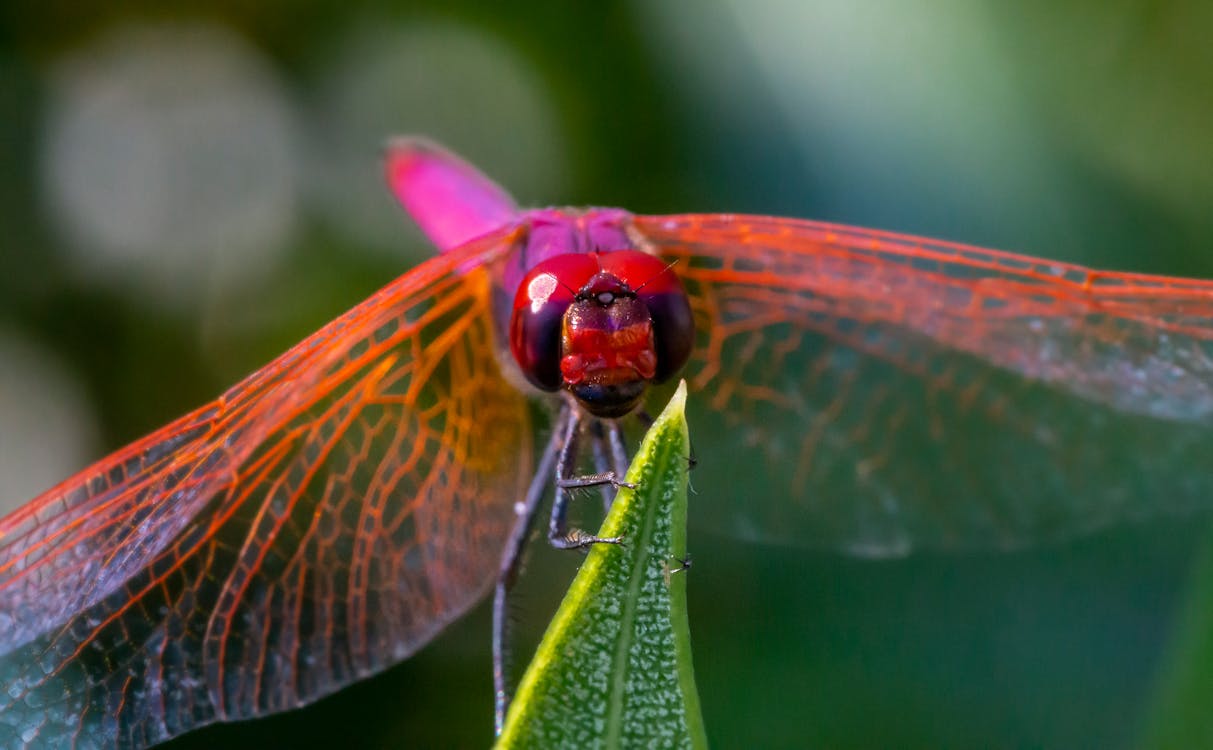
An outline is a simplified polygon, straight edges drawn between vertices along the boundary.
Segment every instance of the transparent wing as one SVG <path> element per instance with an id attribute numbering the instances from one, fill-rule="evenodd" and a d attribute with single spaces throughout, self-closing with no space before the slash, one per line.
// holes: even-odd
<path id="1" fill-rule="evenodd" d="M 491 583 L 516 501 L 530 477 L 531 432 L 524 398 L 500 377 L 493 349 L 489 278 L 517 235 L 507 227 L 414 269 L 205 407 L 77 475 L 0 523 L 0 739 L 2 747 L 141 747 L 216 720 L 249 717 L 297 706 L 402 659 L 472 605 Z"/>
<path id="2" fill-rule="evenodd" d="M 1213 506 L 1213 282 L 1113 273 L 931 240 L 803 221 L 746 216 L 636 217 L 635 230 L 675 265 L 691 293 L 698 331 L 688 377 L 699 412 L 690 416 L 708 491 L 697 499 L 712 522 L 755 538 L 839 547 L 861 555 L 901 554 L 916 546 L 998 548 L 1073 534 L 1123 520 Z"/>

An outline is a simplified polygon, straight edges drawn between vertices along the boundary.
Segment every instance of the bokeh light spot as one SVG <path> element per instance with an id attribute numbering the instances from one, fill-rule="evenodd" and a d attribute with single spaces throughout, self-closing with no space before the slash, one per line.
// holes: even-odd
<path id="1" fill-rule="evenodd" d="M 97 429 L 92 410 L 82 389 L 56 357 L 25 338 L 8 329 L 0 328 L 0 515 L 7 513 L 68 476 L 96 457 Z"/>
<path id="2" fill-rule="evenodd" d="M 483 169 L 525 205 L 559 196 L 568 159 L 552 101 L 540 76 L 515 50 L 499 39 L 469 27 L 445 23 L 426 23 L 404 27 L 358 26 L 349 32 L 330 65 L 328 79 L 321 84 L 316 155 L 311 183 L 322 211 L 334 224 L 364 245 L 399 257 L 408 222 L 383 183 L 380 149 L 389 136 L 400 134 L 422 134 L 442 143 Z M 417 231 L 415 245 L 425 242 Z"/>
<path id="3" fill-rule="evenodd" d="M 74 249 L 83 275 L 131 285 L 170 305 L 190 301 L 268 272 L 279 258 L 296 222 L 298 123 L 283 86 L 257 52 L 233 34 L 212 26 L 127 27 L 101 38 L 63 60 L 50 77 L 42 166 L 47 206 L 52 222 Z"/>

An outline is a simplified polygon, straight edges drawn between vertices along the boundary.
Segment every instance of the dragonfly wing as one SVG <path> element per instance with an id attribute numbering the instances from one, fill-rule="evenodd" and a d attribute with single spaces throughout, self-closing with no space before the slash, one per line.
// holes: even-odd
<path id="1" fill-rule="evenodd" d="M 225 483 L 251 441 L 247 425 L 228 430 L 228 442 L 214 440 L 222 424 L 241 421 L 218 401 L 190 414 L 101 461 L 0 520 L 0 652 L 7 652 L 54 628 L 109 594 L 167 545 Z"/>
<path id="2" fill-rule="evenodd" d="M 0 663 L 0 746 L 142 747 L 215 720 L 243 718 L 296 707 L 406 657 L 477 601 L 491 583 L 517 498 L 530 478 L 531 436 L 526 399 L 502 379 L 495 359 L 490 306 L 490 275 L 517 235 L 508 227 L 417 267 L 205 408 L 60 486 L 0 526 L 0 593 L 26 633 L 7 642 Z"/>
<path id="3" fill-rule="evenodd" d="M 698 336 L 687 377 L 703 409 L 691 418 L 696 434 L 709 436 L 719 455 L 703 456 L 704 473 L 762 475 L 752 483 L 713 481 L 703 503 L 723 502 L 711 521 L 755 538 L 831 546 L 866 555 L 900 555 L 917 546 L 999 548 L 1082 533 L 1117 521 L 1213 505 L 1213 282 L 1102 272 L 983 249 L 847 227 L 760 216 L 636 217 L 634 230 L 677 268 L 692 298 Z"/>

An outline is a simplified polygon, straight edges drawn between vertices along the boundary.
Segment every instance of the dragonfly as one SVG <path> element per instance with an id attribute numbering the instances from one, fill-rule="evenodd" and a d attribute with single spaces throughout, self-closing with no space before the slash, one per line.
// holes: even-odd
<path id="1" fill-rule="evenodd" d="M 615 208 L 521 210 L 504 190 L 458 156 L 423 138 L 400 138 L 386 147 L 386 181 L 439 252 L 205 405 L 92 465 L 0 520 L 0 746 L 141 748 L 213 722 L 255 717 L 299 707 L 409 657 L 493 590 L 495 653 L 504 647 L 503 607 L 542 497 L 555 494 L 547 536 L 566 548 L 609 541 L 571 528 L 564 515 L 576 487 L 601 485 L 608 497 L 627 464 L 626 432 L 675 375 L 687 378 L 694 434 L 710 437 L 711 451 L 698 456 L 696 512 L 743 538 L 825 547 L 862 556 L 901 556 L 917 548 L 990 550 L 1058 539 L 1149 516 L 1205 509 L 1213 496 L 1208 450 L 1213 433 L 1213 281 L 1112 272 L 943 241 L 797 219 L 732 214 L 643 216 Z M 497 667 L 498 719 L 509 691 Z M 761 494 L 745 477 L 762 477 Z"/>

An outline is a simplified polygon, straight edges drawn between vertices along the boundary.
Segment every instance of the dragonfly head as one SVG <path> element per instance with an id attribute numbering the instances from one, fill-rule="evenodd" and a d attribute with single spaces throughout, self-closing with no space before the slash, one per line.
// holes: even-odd
<path id="1" fill-rule="evenodd" d="M 510 328 L 511 351 L 530 383 L 545 391 L 567 390 L 589 414 L 602 418 L 619 418 L 638 408 L 649 384 L 663 382 L 683 367 L 693 344 L 693 321 L 687 296 L 678 278 L 664 262 L 653 256 L 634 249 L 602 253 L 569 253 L 548 258 L 529 271 L 516 293 Z"/>

